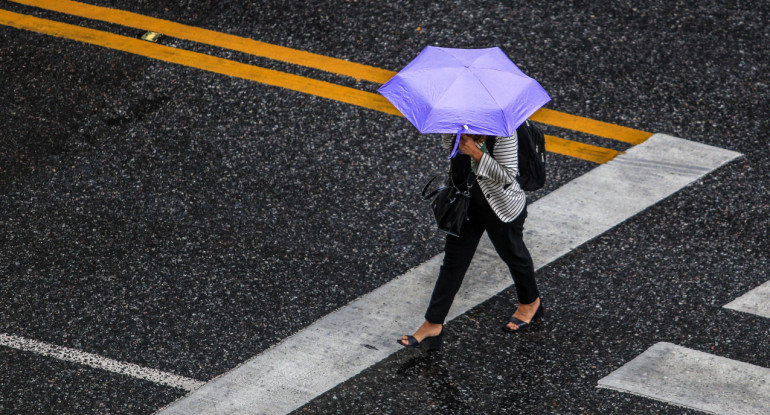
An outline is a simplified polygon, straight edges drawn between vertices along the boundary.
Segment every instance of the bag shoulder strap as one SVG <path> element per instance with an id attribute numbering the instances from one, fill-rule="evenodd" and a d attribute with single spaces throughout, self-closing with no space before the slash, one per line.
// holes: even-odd
<path id="1" fill-rule="evenodd" d="M 432 183 L 438 178 L 442 176 L 443 176 L 443 174 L 439 174 L 430 179 L 429 181 L 424 187 L 422 191 L 422 196 L 424 200 L 426 200 L 430 199 L 438 193 L 443 190 L 449 187 L 448 185 L 445 185 L 434 190 L 427 195 L 426 194 L 427 190 Z"/>

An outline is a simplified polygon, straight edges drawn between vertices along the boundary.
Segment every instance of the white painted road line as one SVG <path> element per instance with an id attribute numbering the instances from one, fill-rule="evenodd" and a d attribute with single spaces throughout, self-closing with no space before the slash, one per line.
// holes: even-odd
<path id="1" fill-rule="evenodd" d="M 220 414 L 287 414 L 400 349 L 395 340 L 420 325 L 443 255 L 439 255 L 385 285 L 365 295 L 210 382 L 160 411 L 161 415 Z M 529 207 L 525 237 L 538 269 L 670 195 L 706 174 L 740 156 L 741 154 L 657 133 L 646 141 L 542 198 Z M 508 270 L 485 239 L 477 254 L 449 315 L 450 320 L 512 285 Z M 500 310 L 501 319 L 513 310 Z"/>
<path id="2" fill-rule="evenodd" d="M 103 357 L 98 355 L 84 352 L 75 349 L 53 345 L 9 334 L 0 333 L 0 346 L 31 352 L 108 371 L 125 375 L 144 380 L 190 391 L 200 388 L 205 382 L 200 381 L 153 369 L 146 368 L 133 364 L 121 362 Z"/>
<path id="3" fill-rule="evenodd" d="M 770 280 L 724 306 L 726 308 L 770 318 Z"/>
<path id="4" fill-rule="evenodd" d="M 637 357 L 598 382 L 598 387 L 621 391 L 662 401 L 671 404 L 716 414 L 731 415 L 751 415 L 770 414 L 770 369 L 741 362 L 682 347 L 668 343 L 662 342 L 654 345 Z"/>

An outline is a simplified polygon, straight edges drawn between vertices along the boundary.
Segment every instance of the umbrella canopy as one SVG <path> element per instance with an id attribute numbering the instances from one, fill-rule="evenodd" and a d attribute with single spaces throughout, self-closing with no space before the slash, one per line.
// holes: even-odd
<path id="1" fill-rule="evenodd" d="M 499 47 L 480 49 L 464 49 L 427 46 L 417 57 L 378 90 L 422 133 L 458 133 L 453 156 L 456 152 L 460 132 L 475 134 L 509 136 L 536 111 L 551 99 L 539 83 L 522 72 Z"/>

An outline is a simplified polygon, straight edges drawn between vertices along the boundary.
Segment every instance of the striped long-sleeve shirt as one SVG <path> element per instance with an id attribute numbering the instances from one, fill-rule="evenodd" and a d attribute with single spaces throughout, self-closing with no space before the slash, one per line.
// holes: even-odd
<path id="1" fill-rule="evenodd" d="M 526 196 L 516 179 L 518 175 L 518 138 L 516 133 L 509 137 L 496 137 L 496 142 L 493 149 L 493 157 L 484 152 L 478 163 L 471 159 L 471 163 L 476 167 L 477 182 L 487 201 L 502 222 L 511 222 L 522 212 L 526 205 Z M 452 149 L 454 145 L 455 135 L 445 135 L 442 140 L 445 147 Z"/>

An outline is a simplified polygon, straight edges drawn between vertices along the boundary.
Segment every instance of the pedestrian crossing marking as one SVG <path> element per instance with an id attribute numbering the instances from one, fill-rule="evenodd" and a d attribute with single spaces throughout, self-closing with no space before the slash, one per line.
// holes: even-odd
<path id="1" fill-rule="evenodd" d="M 724 306 L 726 308 L 747 313 L 758 315 L 764 317 L 770 318 L 770 281 L 768 281 L 763 284 L 755 288 Z"/>
<path id="2" fill-rule="evenodd" d="M 16 349 L 88 366 L 95 368 L 125 375 L 176 388 L 192 391 L 199 388 L 205 384 L 204 382 L 155 369 L 147 368 L 134 364 L 122 362 L 67 347 L 59 346 L 0 332 L 0 346 Z"/>
<path id="3" fill-rule="evenodd" d="M 770 369 L 686 348 L 669 343 L 662 342 L 656 344 L 617 370 L 598 381 L 598 387 L 629 393 L 654 399 L 675 405 L 721 415 L 757 415 L 770 413 Z"/>

